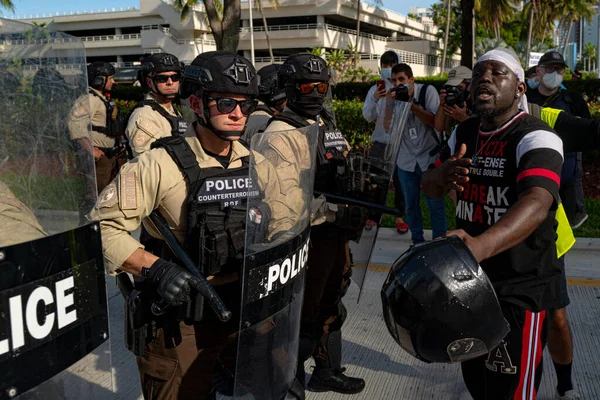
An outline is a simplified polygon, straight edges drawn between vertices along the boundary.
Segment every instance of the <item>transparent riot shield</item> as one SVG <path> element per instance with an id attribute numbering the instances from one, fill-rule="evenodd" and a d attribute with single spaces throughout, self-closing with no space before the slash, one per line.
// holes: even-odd
<path id="1" fill-rule="evenodd" d="M 348 192 L 345 196 L 346 203 L 363 206 L 369 210 L 368 222 L 364 229 L 356 234 L 350 242 L 350 246 L 353 268 L 352 280 L 357 283 L 361 290 L 366 276 L 381 223 L 383 214 L 396 214 L 396 209 L 386 206 L 389 190 L 396 168 L 396 159 L 410 108 L 410 103 L 399 101 L 382 99 L 386 104 L 378 112 L 377 128 L 384 129 L 387 135 L 385 142 L 373 142 L 370 149 L 357 153 L 350 153 L 347 159 L 347 167 L 349 185 Z M 328 196 L 334 202 L 334 196 Z M 344 201 L 344 198 L 338 200 Z"/>
<path id="2" fill-rule="evenodd" d="M 106 288 L 99 226 L 88 222 L 84 217 L 94 204 L 96 197 L 94 162 L 88 137 L 82 136 L 73 141 L 69 129 L 70 116 L 78 98 L 86 98 L 87 85 L 85 52 L 82 43 L 74 37 L 7 20 L 0 20 L 0 169 L 0 399 L 107 399 L 113 397 Z M 82 117 L 79 122 L 85 127 L 91 122 Z"/>
<path id="3" fill-rule="evenodd" d="M 242 303 L 240 315 L 240 329 L 236 361 L 233 397 L 237 399 L 281 400 L 290 389 L 296 373 L 301 312 L 303 300 L 305 272 L 309 246 L 310 222 L 310 206 L 313 194 L 318 126 L 314 126 L 285 132 L 266 132 L 253 137 L 250 171 L 250 180 L 258 195 L 249 198 L 244 266 L 242 276 Z M 284 159 L 281 154 L 294 155 Z"/>

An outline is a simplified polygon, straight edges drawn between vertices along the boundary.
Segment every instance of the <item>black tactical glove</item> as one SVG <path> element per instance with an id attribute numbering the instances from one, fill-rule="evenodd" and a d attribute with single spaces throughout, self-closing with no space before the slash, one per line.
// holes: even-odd
<path id="1" fill-rule="evenodd" d="M 195 287 L 198 283 L 196 279 L 185 269 L 175 264 L 158 258 L 152 265 L 150 269 L 145 269 L 144 275 L 155 288 L 157 292 L 164 301 L 173 306 L 178 306 L 190 301 L 190 295 L 191 289 Z"/>
<path id="2" fill-rule="evenodd" d="M 357 231 L 363 229 L 366 223 L 368 212 L 366 208 L 359 206 L 348 205 L 342 204 L 338 204 L 338 210 L 336 214 L 335 224 L 345 229 L 353 230 Z"/>

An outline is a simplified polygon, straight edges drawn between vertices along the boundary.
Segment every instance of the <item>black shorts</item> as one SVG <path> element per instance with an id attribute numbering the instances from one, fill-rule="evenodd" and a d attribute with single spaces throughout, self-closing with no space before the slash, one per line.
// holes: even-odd
<path id="1" fill-rule="evenodd" d="M 546 311 L 534 313 L 509 303 L 501 302 L 503 312 L 512 329 L 501 344 L 486 355 L 461 363 L 464 382 L 474 400 L 534 400 L 542 377 L 542 356 L 547 336 L 548 318 Z"/>

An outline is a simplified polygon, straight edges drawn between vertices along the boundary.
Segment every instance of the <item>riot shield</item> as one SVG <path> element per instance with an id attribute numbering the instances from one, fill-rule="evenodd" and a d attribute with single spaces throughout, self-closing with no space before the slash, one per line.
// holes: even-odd
<path id="1" fill-rule="evenodd" d="M 242 300 L 233 397 L 237 399 L 282 400 L 291 387 L 296 373 L 301 312 L 303 300 L 305 273 L 309 245 L 310 223 L 310 206 L 313 194 L 318 127 L 315 125 L 301 129 L 282 132 L 266 132 L 253 137 L 250 171 L 250 178 L 253 187 L 258 188 L 268 185 L 264 195 L 249 197 L 244 264 L 242 276 Z M 288 154 L 292 148 L 295 159 L 280 159 L 279 154 Z"/>
<path id="2" fill-rule="evenodd" d="M 83 215 L 90 211 L 96 197 L 95 189 L 90 192 L 88 182 L 95 183 L 94 159 L 90 151 L 78 151 L 79 144 L 70 139 L 68 121 L 77 98 L 87 94 L 86 60 L 82 43 L 74 37 L 0 19 L 0 76 L 12 85 L 0 85 L 0 239 L 0 399 L 107 399 L 113 397 L 108 318 L 107 297 L 99 225 L 95 223 L 84 223 Z"/>
<path id="3" fill-rule="evenodd" d="M 371 259 L 378 232 L 384 213 L 396 214 L 396 210 L 385 206 L 391 182 L 396 171 L 396 160 L 400 143 L 411 104 L 406 102 L 381 99 L 386 102 L 382 112 L 378 114 L 377 127 L 386 131 L 387 142 L 373 142 L 371 148 L 361 153 L 350 153 L 347 160 L 349 178 L 348 193 L 344 196 L 347 203 L 364 206 L 369 210 L 368 225 L 350 241 L 350 246 L 353 268 L 352 280 L 362 289 Z M 332 201 L 336 201 L 334 196 L 327 196 Z"/>

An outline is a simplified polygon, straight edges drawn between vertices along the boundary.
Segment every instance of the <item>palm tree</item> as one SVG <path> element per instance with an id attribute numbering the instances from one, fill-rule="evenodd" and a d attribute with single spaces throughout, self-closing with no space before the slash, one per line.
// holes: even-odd
<path id="1" fill-rule="evenodd" d="M 492 30 L 494 34 L 494 39 L 499 40 L 500 38 L 502 25 L 504 21 L 510 19 L 513 15 L 518 2 L 517 0 L 476 0 L 476 11 L 479 17 L 479 19 L 485 27 Z"/>
<path id="2" fill-rule="evenodd" d="M 475 38 L 475 22 L 474 18 L 475 12 L 475 0 L 461 0 L 461 9 L 462 13 L 461 24 L 462 46 L 461 47 L 461 65 L 465 66 L 471 69 L 473 67 L 475 48 L 474 50 Z"/>
<path id="3" fill-rule="evenodd" d="M 184 20 L 195 5 L 202 3 L 204 4 L 210 27 L 216 43 L 217 50 L 237 52 L 239 40 L 239 31 L 241 15 L 241 7 L 240 0 L 174 0 L 174 8 L 181 11 L 181 19 Z"/>
<path id="4" fill-rule="evenodd" d="M 356 0 L 357 8 L 357 12 L 356 16 L 357 20 L 356 31 L 356 54 L 357 56 L 359 50 L 360 32 L 361 5 L 361 0 Z M 383 0 L 372 0 L 371 4 L 377 7 L 383 6 Z M 357 66 L 358 61 L 358 57 L 355 57 L 353 61 L 354 65 L 353 65 L 355 69 Z"/>
<path id="5" fill-rule="evenodd" d="M 13 4 L 12 0 L 0 0 L 0 7 L 8 10 L 9 11 L 14 12 L 14 2 Z"/>
<path id="6" fill-rule="evenodd" d="M 270 57 L 271 59 L 271 63 L 274 63 L 274 60 L 273 51 L 268 30 L 267 22 L 262 5 L 261 0 L 256 0 L 256 4 L 257 4 L 262 17 L 265 35 L 269 52 Z M 271 5 L 275 10 L 279 5 L 277 0 L 270 0 Z"/>
<path id="7" fill-rule="evenodd" d="M 584 19 L 590 22 L 594 14 L 594 10 L 591 3 L 585 0 L 564 0 L 557 5 L 563 16 L 562 24 L 563 28 L 567 23 L 567 35 L 566 35 L 563 47 L 563 54 L 565 54 L 569 43 L 570 35 L 573 26 L 573 22 L 579 20 Z"/>
<path id="8" fill-rule="evenodd" d="M 451 0 L 447 0 L 446 19 L 445 36 L 444 41 L 443 56 L 442 54 L 441 65 L 440 76 L 442 76 L 444 72 L 446 63 L 447 50 L 449 38 L 450 23 L 451 15 Z"/>
<path id="9" fill-rule="evenodd" d="M 585 70 L 589 72 L 593 70 L 594 69 L 592 65 L 593 63 L 595 67 L 595 65 L 597 57 L 597 48 L 591 43 L 587 43 L 584 47 L 582 53 L 584 60 L 584 64 Z M 585 65 L 587 62 L 587 66 Z"/>

